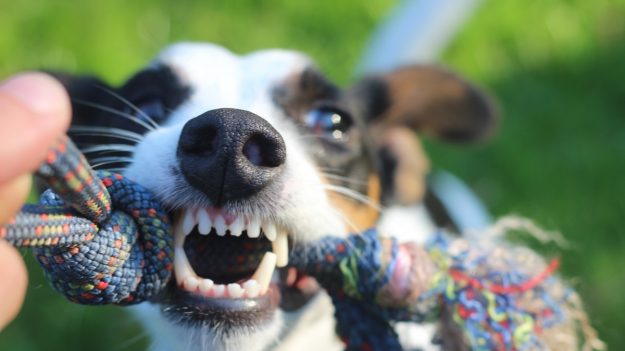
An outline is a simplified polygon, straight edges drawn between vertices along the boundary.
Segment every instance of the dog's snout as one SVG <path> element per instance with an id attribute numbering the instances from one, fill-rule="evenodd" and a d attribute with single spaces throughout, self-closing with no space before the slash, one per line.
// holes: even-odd
<path id="1" fill-rule="evenodd" d="M 264 119 L 248 111 L 235 109 L 215 109 L 207 112 L 187 122 L 181 133 L 177 151 L 181 172 L 191 185 L 205 194 L 217 205 L 230 201 L 245 198 L 260 191 L 274 180 L 281 173 L 286 156 L 284 141 L 279 133 Z"/>

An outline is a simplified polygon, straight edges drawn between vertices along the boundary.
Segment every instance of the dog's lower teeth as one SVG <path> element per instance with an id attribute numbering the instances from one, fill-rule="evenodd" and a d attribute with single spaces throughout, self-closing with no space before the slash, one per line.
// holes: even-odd
<path id="1" fill-rule="evenodd" d="M 251 279 L 243 283 L 243 287 L 248 298 L 253 298 L 257 297 L 260 291 L 260 287 L 257 281 L 253 279 Z"/>
<path id="2" fill-rule="evenodd" d="M 288 240 L 287 233 L 281 229 L 277 232 L 275 240 L 272 243 L 272 249 L 277 258 L 276 263 L 276 267 L 285 267 L 288 263 L 288 254 L 289 256 L 288 247 Z"/>
<path id="3" fill-rule="evenodd" d="M 276 266 L 276 255 L 272 252 L 266 252 L 260 264 L 257 269 L 252 278 L 258 282 L 260 288 L 258 292 L 262 295 L 266 293 L 267 291 Z"/>
<path id="4" fill-rule="evenodd" d="M 183 287 L 188 291 L 192 291 L 190 292 L 196 291 L 199 286 L 200 282 L 199 281 L 196 277 L 191 276 L 187 276 L 184 280 L 183 283 Z"/>
<path id="5" fill-rule="evenodd" d="M 212 289 L 214 297 L 218 297 L 217 298 L 226 296 L 225 295 L 225 291 L 226 291 L 225 285 L 220 284 L 214 285 L 213 290 Z"/>
<path id="6" fill-rule="evenodd" d="M 228 295 L 233 298 L 239 298 L 243 296 L 244 291 L 239 284 L 235 283 L 231 283 L 233 284 L 228 284 L 227 287 Z"/>
<path id="7" fill-rule="evenodd" d="M 213 281 L 209 279 L 202 279 L 202 280 L 199 285 L 199 292 L 204 295 L 207 296 L 208 296 L 212 289 L 214 285 Z"/>

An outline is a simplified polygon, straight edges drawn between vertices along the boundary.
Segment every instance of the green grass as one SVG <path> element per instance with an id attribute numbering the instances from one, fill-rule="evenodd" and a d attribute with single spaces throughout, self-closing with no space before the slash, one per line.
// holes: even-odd
<path id="1" fill-rule="evenodd" d="M 489 89 L 499 102 L 504 116 L 499 134 L 491 143 L 469 148 L 445 145 L 429 139 L 426 144 L 436 167 L 448 169 L 466 179 L 496 215 L 515 213 L 528 216 L 550 229 L 561 230 L 574 247 L 561 253 L 563 274 L 576 282 L 599 333 L 613 350 L 625 349 L 625 269 L 625 220 L 625 184 L 625 0 L 565 0 L 539 1 L 487 0 L 444 56 L 444 62 Z M 202 40 L 221 43 L 240 53 L 264 47 L 286 47 L 308 52 L 335 81 L 348 82 L 372 29 L 392 5 L 391 0 L 294 2 L 285 0 L 267 1 L 136 1 L 79 2 L 7 1 L 0 6 L 0 78 L 28 68 L 51 67 L 77 72 L 94 72 L 118 83 L 149 60 L 166 43 L 181 40 Z M 149 341 L 123 308 L 77 306 L 66 302 L 47 286 L 28 254 L 31 283 L 26 303 L 18 320 L 0 334 L 0 350 L 143 350 Z"/>

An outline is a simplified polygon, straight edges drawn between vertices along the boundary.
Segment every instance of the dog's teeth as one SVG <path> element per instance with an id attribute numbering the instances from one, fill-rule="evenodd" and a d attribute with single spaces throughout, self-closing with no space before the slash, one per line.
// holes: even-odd
<path id="1" fill-rule="evenodd" d="M 239 298 L 243 295 L 244 291 L 240 285 L 236 283 L 230 283 L 232 284 L 228 284 L 227 287 L 228 295 L 232 298 Z"/>
<path id="2" fill-rule="evenodd" d="M 272 243 L 273 254 L 274 252 L 277 258 L 276 263 L 276 267 L 285 267 L 288 263 L 288 257 L 289 253 L 288 244 L 288 239 L 286 231 L 280 227 L 277 232 L 277 237 Z"/>
<path id="3" fill-rule="evenodd" d="M 174 273 L 177 281 L 181 285 L 185 280 L 185 279 L 190 276 L 195 278 L 196 274 L 191 266 L 185 253 L 182 247 L 175 247 L 174 266 Z"/>
<path id="4" fill-rule="evenodd" d="M 215 297 L 224 297 L 225 293 L 226 290 L 225 285 L 219 284 L 217 284 L 213 286 L 213 292 Z"/>
<path id="5" fill-rule="evenodd" d="M 248 298 L 253 298 L 257 297 L 260 290 L 260 287 L 257 281 L 253 279 L 250 279 L 243 284 L 243 287 Z"/>
<path id="6" fill-rule="evenodd" d="M 229 227 L 231 235 L 237 237 L 241 235 L 245 225 L 243 216 L 242 215 L 238 215 L 235 219 L 230 225 Z"/>
<path id="7" fill-rule="evenodd" d="M 265 235 L 270 241 L 274 241 L 276 238 L 277 232 L 276 227 L 274 223 L 270 221 L 266 221 L 263 225 L 262 229 Z"/>
<path id="8" fill-rule="evenodd" d="M 183 284 L 183 288 L 188 291 L 190 292 L 194 292 L 198 289 L 200 282 L 196 277 L 192 276 L 188 276 L 184 279 Z"/>
<path id="9" fill-rule="evenodd" d="M 197 214 L 198 224 L 198 229 L 199 233 L 203 235 L 207 235 L 211 231 L 212 223 L 210 218 L 206 210 L 202 209 L 200 209 Z"/>
<path id="10" fill-rule="evenodd" d="M 199 290 L 203 295 L 207 296 L 212 289 L 214 284 L 212 280 L 208 279 L 202 279 L 199 285 Z"/>
<path id="11" fill-rule="evenodd" d="M 227 227 L 224 217 L 220 215 L 218 215 L 215 220 L 214 226 L 216 231 L 217 235 L 222 236 L 226 235 Z"/>
<path id="12" fill-rule="evenodd" d="M 258 238 L 260 234 L 260 221 L 259 219 L 254 217 L 250 217 L 249 222 L 247 227 L 247 231 L 248 237 L 253 238 Z"/>
<path id="13" fill-rule="evenodd" d="M 176 248 L 183 247 L 183 246 L 185 239 L 186 234 L 183 229 L 183 219 L 179 218 L 174 227 L 174 245 Z"/>
<path id="14" fill-rule="evenodd" d="M 258 282 L 260 288 L 258 292 L 262 295 L 266 293 L 268 289 L 270 283 L 276 266 L 276 255 L 272 252 L 266 252 L 260 264 L 257 269 L 252 278 Z"/>
<path id="15" fill-rule="evenodd" d="M 187 209 L 184 214 L 184 216 L 182 222 L 182 229 L 185 235 L 188 235 L 192 231 L 196 224 L 194 212 L 196 212 L 191 209 Z"/>

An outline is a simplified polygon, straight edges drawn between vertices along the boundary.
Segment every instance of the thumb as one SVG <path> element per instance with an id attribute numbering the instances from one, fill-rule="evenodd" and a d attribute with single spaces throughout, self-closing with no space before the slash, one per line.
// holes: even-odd
<path id="1" fill-rule="evenodd" d="M 42 161 L 46 153 L 55 141 L 67 128 L 70 119 L 71 109 L 68 96 L 62 85 L 51 76 L 41 73 L 26 73 L 15 76 L 0 84 L 0 144 L 0 185 L 25 173 L 33 172 Z"/>

